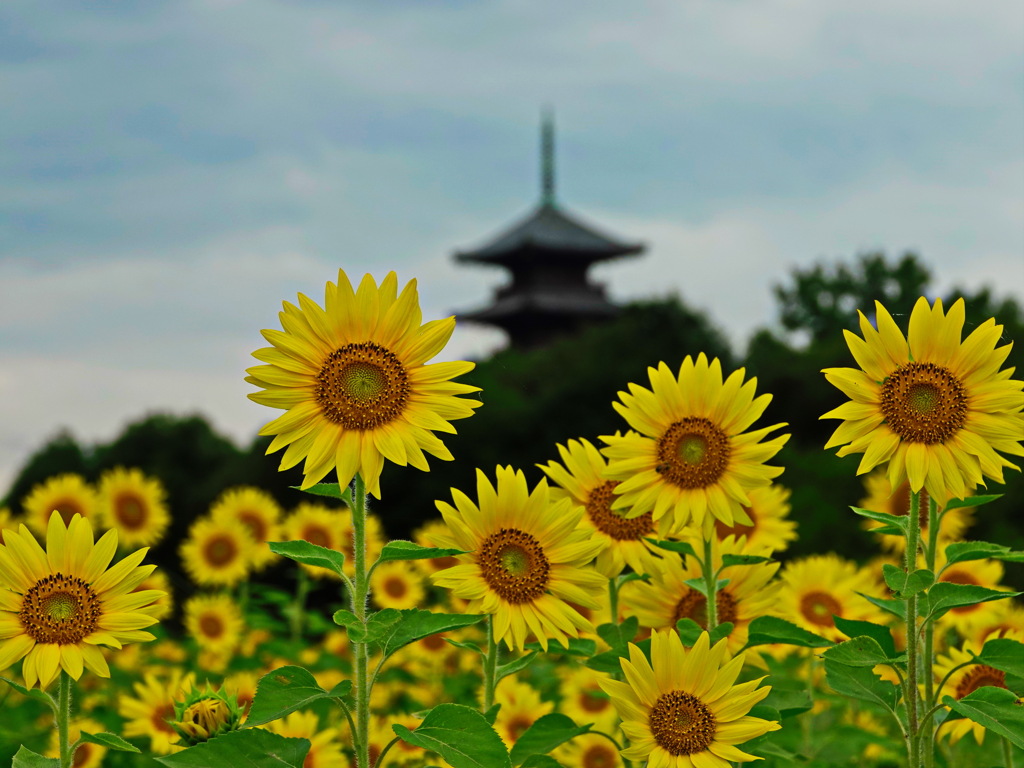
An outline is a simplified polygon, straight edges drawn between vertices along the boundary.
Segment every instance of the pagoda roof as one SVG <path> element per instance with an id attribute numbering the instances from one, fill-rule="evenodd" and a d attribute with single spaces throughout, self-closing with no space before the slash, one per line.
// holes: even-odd
<path id="1" fill-rule="evenodd" d="M 612 317 L 621 309 L 599 294 L 587 293 L 560 293 L 544 291 L 531 291 L 499 296 L 493 304 L 479 309 L 457 313 L 457 320 L 464 321 L 490 323 L 499 322 L 507 318 L 524 315 L 540 315 L 595 317 Z"/>
<path id="2" fill-rule="evenodd" d="M 480 248 L 469 251 L 456 251 L 456 261 L 485 263 L 510 266 L 520 262 L 531 254 L 562 257 L 574 261 L 587 263 L 640 253 L 644 248 L 643 244 L 624 242 L 600 232 L 562 209 L 549 200 L 545 200 L 524 219 L 514 225 Z"/>

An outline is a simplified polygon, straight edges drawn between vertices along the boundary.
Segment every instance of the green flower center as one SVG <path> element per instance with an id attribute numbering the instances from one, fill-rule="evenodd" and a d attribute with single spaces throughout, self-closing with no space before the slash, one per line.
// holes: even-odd
<path id="1" fill-rule="evenodd" d="M 680 440 L 678 451 L 680 458 L 689 465 L 699 465 L 704 459 L 707 453 L 708 447 L 707 441 L 702 437 L 698 435 L 687 435 Z"/>
<path id="2" fill-rule="evenodd" d="M 528 571 L 530 563 L 527 553 L 521 548 L 514 545 L 510 545 L 503 550 L 498 556 L 499 559 L 506 571 L 515 576 L 522 576 Z"/>

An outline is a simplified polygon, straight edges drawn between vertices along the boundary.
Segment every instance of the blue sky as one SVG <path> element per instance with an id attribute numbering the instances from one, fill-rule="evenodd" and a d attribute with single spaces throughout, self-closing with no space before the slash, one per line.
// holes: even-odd
<path id="1" fill-rule="evenodd" d="M 274 327 L 280 303 L 300 290 L 316 298 L 338 269 L 418 278 L 426 318 L 478 305 L 501 279 L 498 273 L 453 264 L 451 251 L 476 245 L 527 211 L 537 198 L 537 123 L 545 103 L 558 111 L 558 196 L 568 207 L 622 237 L 646 241 L 647 255 L 598 270 L 618 300 L 677 291 L 742 342 L 752 329 L 775 321 L 771 289 L 793 267 L 873 249 L 918 250 L 937 273 L 937 286 L 994 284 L 1003 293 L 1024 298 L 1024 13 L 1016 0 L 954 1 L 725 0 L 656 2 L 284 2 L 219 0 L 96 4 L 12 1 L 0 5 L 0 330 L 0 485 L 8 480 L 25 456 L 63 426 L 85 441 L 109 438 L 148 410 L 203 411 L 226 433 L 246 442 L 271 413 L 246 401 L 243 374 L 263 327 Z M 459 327 L 445 357 L 479 356 L 501 342 L 499 334 Z"/>

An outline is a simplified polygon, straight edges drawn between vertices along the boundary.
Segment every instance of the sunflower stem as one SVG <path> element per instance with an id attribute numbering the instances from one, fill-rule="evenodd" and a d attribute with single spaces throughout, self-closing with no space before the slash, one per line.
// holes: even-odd
<path id="1" fill-rule="evenodd" d="M 71 704 L 71 698 L 72 678 L 62 669 L 59 679 L 58 705 L 56 715 L 61 768 L 71 768 L 73 755 L 69 738 L 69 727 Z"/>
<path id="2" fill-rule="evenodd" d="M 488 616 L 486 621 L 487 627 L 487 652 L 484 660 L 483 701 L 482 711 L 485 715 L 493 706 L 495 696 L 497 659 L 499 649 L 494 637 L 493 626 L 493 616 Z"/>
<path id="3" fill-rule="evenodd" d="M 619 585 L 618 576 L 609 578 L 608 584 L 609 588 L 610 622 L 618 626 L 618 607 Z"/>
<path id="4" fill-rule="evenodd" d="M 1004 768 L 1014 768 L 1013 748 L 1008 738 L 1004 737 L 1001 737 L 1001 741 L 1004 763 Z"/>
<path id="5" fill-rule="evenodd" d="M 918 598 L 916 594 L 906 597 L 906 627 L 907 649 L 907 687 L 908 695 L 906 699 L 908 722 L 908 732 L 907 736 L 909 768 L 920 768 L 919 686 L 918 635 L 917 615 L 918 611 Z M 908 515 L 908 530 L 905 557 L 905 568 L 908 576 L 916 569 L 920 527 L 919 510 L 920 493 L 912 490 Z"/>
<path id="6" fill-rule="evenodd" d="M 934 637 L 935 629 L 933 620 L 927 620 L 924 629 L 924 645 L 923 670 L 925 690 L 924 699 L 928 706 L 932 704 L 934 695 Z M 929 494 L 928 527 L 928 543 L 926 551 L 926 567 L 934 573 L 937 557 L 937 549 L 940 518 L 936 501 Z M 929 714 L 922 723 L 921 741 L 925 768 L 933 768 L 935 756 L 934 741 L 934 718 Z"/>
<path id="7" fill-rule="evenodd" d="M 364 630 L 367 626 L 368 576 L 366 564 L 366 542 L 365 537 L 366 511 L 366 494 L 365 483 L 360 474 L 356 474 L 354 480 L 352 517 L 355 588 L 352 594 L 352 610 Z M 355 663 L 355 717 L 356 731 L 353 738 L 356 755 L 356 768 L 370 768 L 368 731 L 369 727 L 370 684 L 368 674 L 368 643 L 352 641 Z"/>
<path id="8" fill-rule="evenodd" d="M 289 617 L 290 635 L 292 642 L 301 641 L 304 628 L 305 613 L 307 597 L 310 590 L 310 580 L 304 569 L 300 567 L 297 571 L 296 589 Z"/>
<path id="9" fill-rule="evenodd" d="M 717 576 L 713 564 L 713 553 L 714 533 L 712 528 L 712 532 L 705 532 L 704 539 L 704 560 L 702 564 L 703 573 L 705 580 L 706 590 L 707 630 L 710 634 L 718 625 L 716 592 L 717 586 Z"/>

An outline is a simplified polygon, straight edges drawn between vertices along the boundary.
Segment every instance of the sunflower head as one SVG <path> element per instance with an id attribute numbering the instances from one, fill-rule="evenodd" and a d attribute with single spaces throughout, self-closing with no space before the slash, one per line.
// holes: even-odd
<path id="1" fill-rule="evenodd" d="M 577 528 L 583 509 L 574 508 L 567 499 L 553 502 L 545 479 L 530 492 L 524 474 L 509 467 L 497 467 L 497 487 L 493 486 L 482 471 L 477 471 L 478 504 L 458 489 L 452 489 L 454 506 L 438 500 L 437 505 L 450 529 L 448 535 L 436 534 L 438 543 L 470 553 L 458 556 L 458 564 L 431 576 L 435 584 L 452 590 L 454 596 L 469 599 L 469 611 L 493 614 L 495 636 L 520 649 L 531 633 L 546 649 L 549 638 L 565 642 L 569 636 L 578 636 L 579 631 L 593 631 L 591 624 L 567 603 L 571 602 L 596 609 L 599 604 L 595 596 L 606 590 L 607 580 L 586 566 L 602 546 L 590 537 L 585 529 Z"/>
<path id="2" fill-rule="evenodd" d="M 199 519 L 191 526 L 188 538 L 181 544 L 180 553 L 185 567 L 193 581 L 202 586 L 232 587 L 245 579 L 253 568 L 253 555 L 256 545 L 245 526 L 237 520 L 222 518 L 215 520 L 207 517 Z"/>
<path id="3" fill-rule="evenodd" d="M 239 645 L 245 626 L 243 614 L 237 603 L 224 593 L 215 595 L 198 595 L 191 598 L 184 605 L 184 621 L 186 629 L 201 649 L 219 654 L 231 653 Z"/>
<path id="4" fill-rule="evenodd" d="M 210 517 L 216 521 L 235 521 L 242 524 L 255 544 L 250 557 L 254 571 L 262 569 L 275 560 L 275 556 L 270 550 L 266 543 L 278 540 L 282 510 L 273 497 L 265 491 L 256 487 L 242 486 L 226 490 L 215 500 L 210 510 Z"/>
<path id="5" fill-rule="evenodd" d="M 838 455 L 863 454 L 858 475 L 885 464 L 892 489 L 908 481 L 912 492 L 924 489 L 942 505 L 951 497 L 964 498 L 971 489 L 984 484 L 985 476 L 1002 483 L 1004 467 L 1017 467 L 1000 454 L 1024 455 L 1020 444 L 1024 437 L 1024 382 L 1011 379 L 1012 369 L 1000 370 L 1013 344 L 997 347 L 1003 328 L 990 318 L 961 341 L 966 312 L 962 298 L 957 300 L 946 313 L 939 298 L 931 305 L 921 296 L 912 312 L 906 337 L 882 304 L 875 302 L 877 328 L 860 312 L 860 336 L 846 330 L 846 340 L 860 369 L 834 368 L 823 370 L 826 378 L 851 400 L 821 417 L 842 420 L 825 448 L 839 447 Z"/>
<path id="6" fill-rule="evenodd" d="M 208 685 L 203 689 L 193 689 L 186 693 L 182 701 L 175 701 L 174 718 L 170 725 L 180 737 L 183 745 L 190 746 L 204 742 L 219 735 L 239 728 L 244 715 L 243 707 L 239 705 L 236 697 L 223 688 L 213 689 Z"/>
<path id="7" fill-rule="evenodd" d="M 724 379 L 719 359 L 710 360 L 702 353 L 695 360 L 687 355 L 675 375 L 664 362 L 648 370 L 651 389 L 630 383 L 628 392 L 619 392 L 620 402 L 612 404 L 636 432 L 602 437 L 609 462 L 604 474 L 607 479 L 618 481 L 612 508 L 625 510 L 626 518 L 651 513 L 662 537 L 670 536 L 692 522 L 710 534 L 716 520 L 727 526 L 752 523 L 743 508 L 750 506 L 749 491 L 769 484 L 783 469 L 766 465 L 788 439 L 788 434 L 761 441 L 784 424 L 778 424 L 752 432 L 746 431 L 761 415 L 771 400 L 770 394 L 755 397 L 756 379 L 744 382 L 745 371 L 740 369 Z"/>
<path id="8" fill-rule="evenodd" d="M 399 293 L 397 276 L 391 271 L 378 286 L 372 275 L 365 275 L 355 291 L 344 271 L 339 271 L 338 283 L 327 283 L 324 308 L 300 293 L 298 307 L 286 301 L 279 316 L 283 330 L 263 330 L 263 335 L 271 345 L 252 354 L 265 364 L 248 369 L 247 381 L 262 389 L 248 396 L 256 402 L 287 412 L 264 427 L 259 434 L 274 436 L 267 453 L 285 448 L 280 469 L 287 469 L 304 460 L 302 488 L 308 488 L 336 469 L 339 484 L 347 486 L 358 472 L 372 495 L 380 497 L 379 480 L 384 460 L 429 470 L 424 453 L 450 461 L 451 454 L 434 432 L 455 432 L 449 422 L 470 416 L 481 401 L 461 398 L 479 388 L 451 381 L 475 367 L 469 362 L 426 363 L 443 349 L 455 327 L 454 317 L 422 324 L 415 279 Z"/>
<path id="9" fill-rule="evenodd" d="M 151 606 L 165 594 L 157 590 L 132 591 L 150 575 L 156 566 L 140 566 L 147 549 L 138 550 L 108 569 L 117 547 L 117 532 L 109 531 L 94 544 L 91 523 L 77 514 L 66 524 L 58 512 L 52 514 L 48 525 L 45 551 L 24 525 L 18 532 L 8 531 L 0 551 L 0 669 L 24 658 L 22 672 L 28 687 L 50 685 L 62 669 L 77 681 L 86 667 L 102 677 L 109 677 L 109 666 L 97 646 L 106 645 L 121 648 L 124 643 L 154 640 L 154 636 L 143 629 L 157 622 Z"/>
<path id="10" fill-rule="evenodd" d="M 41 536 L 45 535 L 52 513 L 56 511 L 67 526 L 76 514 L 84 518 L 93 518 L 96 514 L 98 501 L 95 489 L 79 474 L 68 473 L 52 477 L 34 486 L 22 502 L 26 524 L 37 534 Z"/>
<path id="11" fill-rule="evenodd" d="M 170 522 L 166 501 L 166 492 L 161 482 L 156 478 L 145 476 L 140 469 L 117 467 L 106 472 L 101 476 L 98 486 L 99 507 L 97 512 L 102 526 L 118 530 L 120 544 L 125 547 L 150 546 L 157 544 L 162 538 Z"/>
<path id="12" fill-rule="evenodd" d="M 629 644 L 629 659 L 622 659 L 621 666 L 627 682 L 604 680 L 601 685 L 610 697 L 622 720 L 622 729 L 632 745 L 621 752 L 626 759 L 644 761 L 649 765 L 681 767 L 697 765 L 719 766 L 731 761 L 748 761 L 758 759 L 740 750 L 738 745 L 781 727 L 777 722 L 749 716 L 749 710 L 769 693 L 770 687 L 758 687 L 762 678 L 734 685 L 745 661 L 742 654 L 730 660 L 724 639 L 711 647 L 708 633 L 702 633 L 692 648 L 686 650 L 675 630 L 655 630 L 651 637 L 651 661 L 634 644 Z"/>

